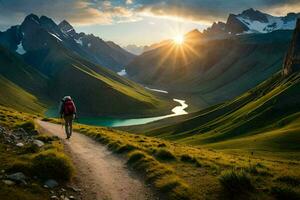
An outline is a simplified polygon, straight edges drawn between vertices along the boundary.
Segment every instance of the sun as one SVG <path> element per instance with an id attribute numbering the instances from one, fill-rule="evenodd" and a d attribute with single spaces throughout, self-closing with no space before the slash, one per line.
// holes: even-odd
<path id="1" fill-rule="evenodd" d="M 184 43 L 184 36 L 182 35 L 178 35 L 173 38 L 173 39 L 176 44 L 181 45 Z"/>

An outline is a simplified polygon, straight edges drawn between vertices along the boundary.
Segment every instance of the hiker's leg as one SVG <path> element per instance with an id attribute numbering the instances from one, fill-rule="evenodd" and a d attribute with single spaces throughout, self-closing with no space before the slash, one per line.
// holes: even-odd
<path id="1" fill-rule="evenodd" d="M 70 127 L 69 120 L 66 116 L 65 118 L 65 130 L 67 138 L 69 138 L 69 134 L 70 136 L 69 131 Z"/>
<path id="2" fill-rule="evenodd" d="M 73 135 L 72 134 L 72 127 L 73 121 L 71 119 L 70 124 L 70 129 L 69 136 Z"/>

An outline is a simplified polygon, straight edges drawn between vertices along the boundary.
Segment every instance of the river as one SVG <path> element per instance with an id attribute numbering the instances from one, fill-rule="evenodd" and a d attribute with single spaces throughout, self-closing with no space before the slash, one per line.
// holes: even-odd
<path id="1" fill-rule="evenodd" d="M 76 120 L 76 122 L 89 125 L 101 126 L 112 127 L 128 126 L 145 124 L 148 123 L 167 118 L 182 115 L 188 114 L 185 110 L 188 106 L 188 105 L 185 100 L 173 99 L 173 101 L 177 102 L 179 105 L 175 107 L 171 110 L 170 114 L 161 116 L 143 118 L 139 118 L 125 119 L 119 118 L 101 117 L 97 117 L 89 118 L 87 117 Z M 46 114 L 46 116 L 51 117 L 55 117 L 57 116 L 56 112 L 57 113 L 56 109 L 49 109 Z M 144 87 L 147 89 L 155 92 L 164 93 L 168 93 L 168 92 L 164 90 L 154 89 L 148 87 Z"/>

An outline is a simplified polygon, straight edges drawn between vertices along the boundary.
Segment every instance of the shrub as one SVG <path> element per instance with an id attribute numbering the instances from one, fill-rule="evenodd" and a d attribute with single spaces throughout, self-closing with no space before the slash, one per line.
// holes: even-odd
<path id="1" fill-rule="evenodd" d="M 21 149 L 20 153 L 23 154 L 30 154 L 39 152 L 39 147 L 35 144 L 27 144 Z"/>
<path id="2" fill-rule="evenodd" d="M 16 128 L 22 128 L 26 131 L 29 131 L 30 132 L 35 130 L 35 125 L 33 121 L 29 121 L 16 125 Z"/>
<path id="3" fill-rule="evenodd" d="M 158 147 L 166 147 L 166 144 L 165 143 L 162 143 L 158 144 Z"/>
<path id="4" fill-rule="evenodd" d="M 190 199 L 189 195 L 190 193 L 188 185 L 185 184 L 182 180 L 175 176 L 171 176 L 173 175 L 169 176 L 165 176 L 159 180 L 155 183 L 156 188 L 157 188 L 162 192 L 167 195 L 167 199 L 172 199 L 185 200 Z"/>
<path id="5" fill-rule="evenodd" d="M 60 139 L 56 136 L 41 135 L 39 135 L 35 137 L 36 139 L 45 142 L 43 143 L 47 143 L 58 140 Z"/>
<path id="6" fill-rule="evenodd" d="M 128 164 L 131 164 L 136 162 L 143 158 L 147 157 L 146 156 L 143 152 L 137 150 L 133 152 L 129 155 Z"/>
<path id="7" fill-rule="evenodd" d="M 300 185 L 300 179 L 297 177 L 287 175 L 285 176 L 281 176 L 276 179 L 276 181 L 279 181 L 287 184 L 292 186 L 296 186 Z"/>
<path id="8" fill-rule="evenodd" d="M 116 153 L 123 153 L 132 151 L 136 149 L 136 147 L 132 145 L 128 144 L 122 146 L 118 149 L 117 149 Z"/>
<path id="9" fill-rule="evenodd" d="M 295 191 L 289 187 L 285 187 L 279 186 L 281 187 L 272 187 L 271 192 L 276 198 L 282 200 L 280 199 L 285 200 L 299 200 L 300 198 L 300 194 Z"/>
<path id="10" fill-rule="evenodd" d="M 187 154 L 183 154 L 185 155 L 181 155 L 180 160 L 184 162 L 195 163 L 196 161 L 197 160 L 193 157 Z"/>
<path id="11" fill-rule="evenodd" d="M 169 151 L 165 149 L 160 149 L 155 153 L 155 157 L 161 160 L 173 160 L 177 158 Z"/>
<path id="12" fill-rule="evenodd" d="M 250 178 L 248 174 L 244 171 L 243 170 L 237 171 L 233 169 L 231 170 L 226 170 L 222 172 L 219 178 L 219 180 L 224 189 L 233 194 L 238 194 L 241 192 L 250 191 L 254 190 L 254 186 L 253 186 Z"/>
<path id="13" fill-rule="evenodd" d="M 13 164 L 12 162 L 6 171 L 9 173 L 21 172 L 25 173 L 23 174 L 31 175 L 32 171 L 32 169 L 30 163 L 22 161 L 15 161 Z"/>
<path id="14" fill-rule="evenodd" d="M 68 179 L 69 181 L 72 176 L 73 172 L 73 167 L 71 163 L 67 157 L 62 154 L 61 154 L 54 152 L 47 152 L 39 154 L 33 158 L 32 169 L 36 176 L 37 175 L 39 178 L 44 179 L 51 179 L 67 181 Z"/>

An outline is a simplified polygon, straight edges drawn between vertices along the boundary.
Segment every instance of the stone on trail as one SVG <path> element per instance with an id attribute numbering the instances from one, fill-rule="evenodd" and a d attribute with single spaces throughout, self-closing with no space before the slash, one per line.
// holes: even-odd
<path id="1" fill-rule="evenodd" d="M 24 145 L 24 144 L 20 142 L 16 144 L 16 146 L 21 147 L 25 146 Z"/>
<path id="2" fill-rule="evenodd" d="M 10 180 L 2 180 L 3 183 L 7 185 L 14 185 L 16 183 L 14 181 Z"/>
<path id="3" fill-rule="evenodd" d="M 59 185 L 58 182 L 52 179 L 50 179 L 46 181 L 45 180 L 44 187 L 46 186 L 46 188 L 53 188 L 58 186 Z"/>
<path id="4" fill-rule="evenodd" d="M 7 179 L 14 181 L 19 182 L 25 183 L 26 176 L 21 172 L 18 172 L 13 174 L 7 175 Z"/>
<path id="5" fill-rule="evenodd" d="M 44 142 L 43 142 L 39 140 L 34 140 L 33 143 L 39 147 L 40 147 L 44 146 Z"/>

